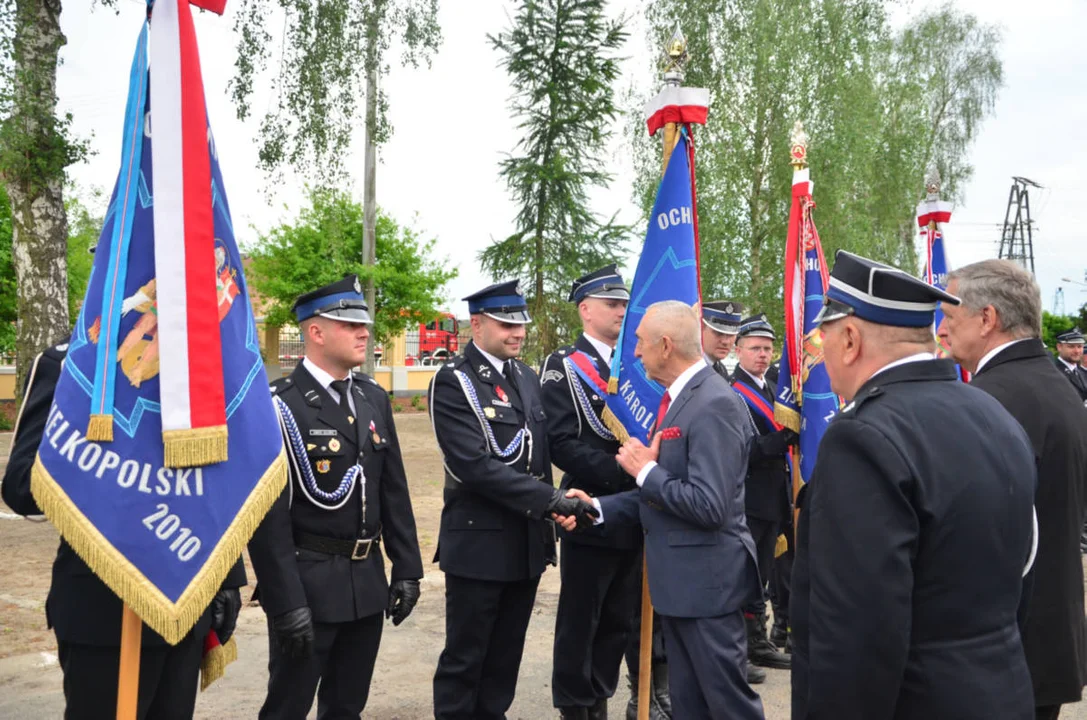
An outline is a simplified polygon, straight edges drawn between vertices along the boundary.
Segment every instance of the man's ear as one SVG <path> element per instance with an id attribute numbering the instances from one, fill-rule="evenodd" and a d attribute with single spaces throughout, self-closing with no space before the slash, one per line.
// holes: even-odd
<path id="1" fill-rule="evenodd" d="M 862 337 L 857 325 L 848 318 L 844 320 L 843 335 L 843 342 L 842 363 L 848 367 L 858 362 L 862 354 Z"/>

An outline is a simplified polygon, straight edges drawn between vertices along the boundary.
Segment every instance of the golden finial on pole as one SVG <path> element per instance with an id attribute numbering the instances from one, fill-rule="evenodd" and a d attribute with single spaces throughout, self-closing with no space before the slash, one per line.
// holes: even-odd
<path id="1" fill-rule="evenodd" d="M 664 70 L 663 76 L 666 83 L 680 85 L 684 78 L 686 65 L 689 59 L 689 55 L 687 51 L 687 41 L 677 21 L 672 35 L 664 48 L 663 66 Z"/>
<path id="2" fill-rule="evenodd" d="M 807 157 L 807 148 L 809 140 L 809 136 L 804 130 L 802 122 L 797 119 L 790 136 L 790 149 L 791 163 L 796 171 L 800 171 L 808 166 Z"/>
<path id="3" fill-rule="evenodd" d="M 925 178 L 925 185 L 928 201 L 933 201 L 938 200 L 941 188 L 941 176 L 935 164 L 931 164 Z"/>

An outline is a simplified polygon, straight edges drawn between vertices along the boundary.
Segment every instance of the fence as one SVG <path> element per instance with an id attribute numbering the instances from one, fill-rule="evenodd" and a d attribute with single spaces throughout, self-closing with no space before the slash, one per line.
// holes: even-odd
<path id="1" fill-rule="evenodd" d="M 293 326 L 286 326 L 279 329 L 279 364 L 284 372 L 290 372 L 304 357 L 304 344 L 298 328 Z M 413 330 L 405 333 L 404 339 L 405 347 L 405 366 L 427 366 L 443 362 L 455 353 L 444 348 L 420 354 L 420 332 Z M 385 366 L 385 360 L 388 356 L 381 344 L 375 346 L 375 358 L 378 366 Z"/>

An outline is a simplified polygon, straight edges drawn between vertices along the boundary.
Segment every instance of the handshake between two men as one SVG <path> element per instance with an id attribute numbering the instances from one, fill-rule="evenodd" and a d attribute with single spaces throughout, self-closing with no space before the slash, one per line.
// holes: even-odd
<path id="1" fill-rule="evenodd" d="M 556 490 L 550 508 L 552 519 L 568 532 L 584 529 L 604 520 L 598 520 L 601 515 L 599 503 L 582 490 L 571 488 L 563 495 L 561 490 Z M 630 438 L 621 446 L 617 455 L 617 462 L 624 471 L 637 479 L 648 464 L 655 464 L 659 456 L 662 434 L 658 432 L 654 436 L 650 446 L 646 446 L 636 438 Z"/>

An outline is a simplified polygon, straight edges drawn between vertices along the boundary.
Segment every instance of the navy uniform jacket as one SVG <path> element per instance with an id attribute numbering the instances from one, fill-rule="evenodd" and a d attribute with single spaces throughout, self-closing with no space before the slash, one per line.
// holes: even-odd
<path id="1" fill-rule="evenodd" d="M 826 429 L 812 478 L 801 495 L 790 617 L 793 635 L 792 720 L 1029 720 L 1034 718 L 1033 693 L 1017 624 L 1023 570 L 1031 550 L 1035 480 L 1034 454 L 1024 430 L 990 395 L 959 382 L 951 360 L 911 362 L 873 376 Z"/>
<path id="2" fill-rule="evenodd" d="M 1078 365 L 1073 369 L 1071 369 L 1057 357 L 1053 357 L 1053 361 L 1056 366 L 1075 388 L 1082 403 L 1087 404 L 1087 371 Z"/>
<path id="3" fill-rule="evenodd" d="M 643 527 L 648 578 L 653 606 L 661 615 L 686 618 L 715 617 L 738 611 L 758 596 L 760 584 L 754 545 L 745 520 L 743 482 L 753 431 L 741 399 L 711 367 L 707 366 L 696 373 L 671 404 L 660 425 L 672 438 L 662 439 L 657 466 L 649 472 L 641 488 L 600 499 L 604 524 L 640 522 Z"/>
<path id="4" fill-rule="evenodd" d="M 1052 366 L 1041 340 L 1024 340 L 999 351 L 974 377 L 970 384 L 991 394 L 1016 418 L 1028 434 L 1036 455 L 1038 486 L 1035 498 L 1040 534 L 1026 621 L 1022 629 L 1024 649 L 1032 676 L 1036 707 L 1077 702 L 1087 678 L 1087 623 L 1084 616 L 1084 591 L 1082 561 L 1079 543 L 1087 501 L 1087 409 Z"/>
<path id="5" fill-rule="evenodd" d="M 52 582 L 46 602 L 47 621 L 60 642 L 119 648 L 123 606 L 121 600 L 91 570 L 62 538 L 52 570 Z M 31 473 L 67 351 L 67 343 L 46 350 L 36 358 L 31 372 L 2 486 L 3 501 L 16 512 L 23 515 L 36 515 L 41 513 L 30 492 Z M 225 578 L 222 588 L 239 588 L 248 584 L 244 567 L 240 558 Z M 142 643 L 151 646 L 165 646 L 167 641 L 143 624 Z M 211 626 L 210 608 L 198 620 L 192 632 L 202 638 Z"/>
<path id="6" fill-rule="evenodd" d="M 273 393 L 287 405 L 299 429 L 306 452 L 300 458 L 287 440 L 291 480 L 254 535 L 249 550 L 258 581 L 260 602 L 270 617 L 307 605 L 315 621 L 327 623 L 348 622 L 384 611 L 389 600 L 382 551 L 376 543 L 365 561 L 296 547 L 295 532 L 342 540 L 380 537 L 392 564 L 391 580 L 422 578 L 422 564 L 408 487 L 388 394 L 366 375 L 354 373 L 351 388 L 356 416 L 354 423 L 300 362 L 291 375 L 272 384 Z M 342 506 L 332 511 L 313 502 L 303 487 L 301 463 L 309 464 L 319 489 L 331 493 L 357 460 L 361 461 L 365 483 L 365 522 L 361 477 Z"/>
<path id="7" fill-rule="evenodd" d="M 758 432 L 751 449 L 745 486 L 746 511 L 748 516 L 781 524 L 787 522 L 790 506 L 789 495 L 788 448 L 783 437 L 760 413 L 747 408 Z M 774 408 L 776 379 L 771 380 L 769 369 L 764 378 L 766 382 L 765 388 L 760 388 L 753 377 L 738 365 L 734 370 L 731 380 L 733 385 L 739 380 L 760 394 L 770 408 Z"/>
<path id="8" fill-rule="evenodd" d="M 441 367 L 431 382 L 429 410 L 445 469 L 445 491 L 436 559 L 444 572 L 467 578 L 494 581 L 518 581 L 539 576 L 556 557 L 554 525 L 545 514 L 553 493 L 545 413 L 540 399 L 537 375 L 527 365 L 514 360 L 515 381 L 506 380 L 470 342 L 464 353 Z M 507 452 L 522 428 L 520 446 L 503 459 L 496 451 Z"/>
<path id="9" fill-rule="evenodd" d="M 610 377 L 610 369 L 590 342 L 581 334 L 574 346 L 566 346 L 551 354 L 545 361 L 541 375 L 541 397 L 546 414 L 550 455 L 554 464 L 564 471 L 561 488 L 580 488 L 591 496 L 602 496 L 633 488 L 635 481 L 618 466 L 616 458 L 620 444 L 607 430 L 601 419 L 606 406 L 604 392 L 568 369 L 564 362 L 573 352 L 582 351 L 592 360 L 602 381 L 607 382 Z M 624 549 L 635 549 L 641 546 L 641 529 L 631 526 L 609 526 L 605 524 L 574 533 L 562 533 L 564 542 Z"/>

